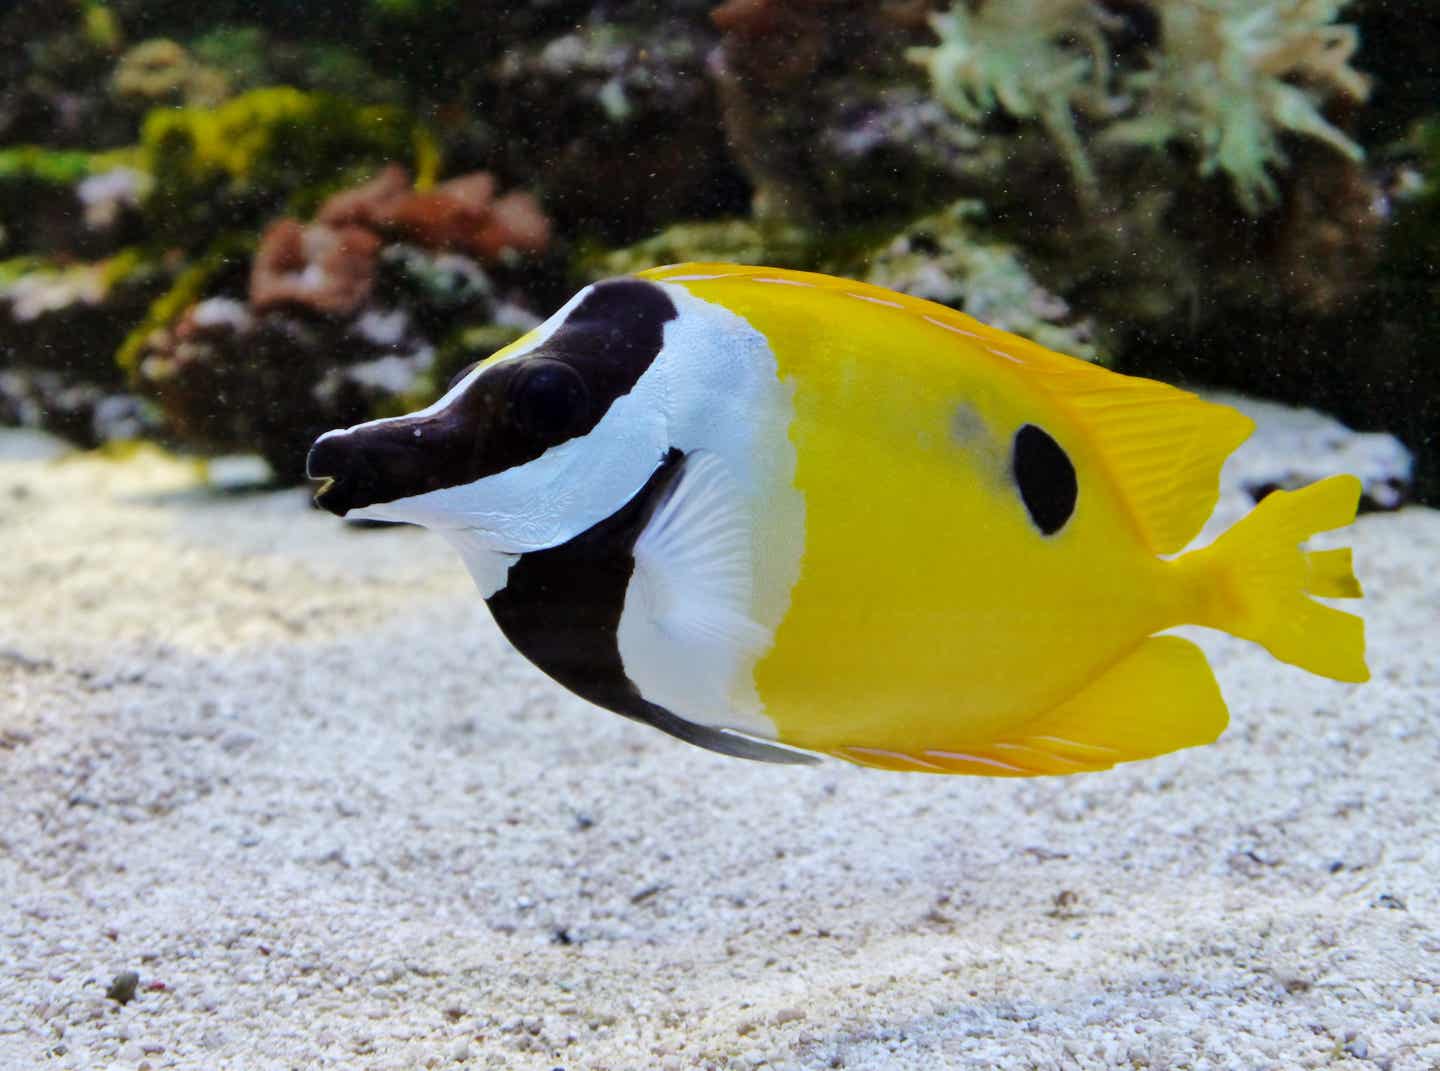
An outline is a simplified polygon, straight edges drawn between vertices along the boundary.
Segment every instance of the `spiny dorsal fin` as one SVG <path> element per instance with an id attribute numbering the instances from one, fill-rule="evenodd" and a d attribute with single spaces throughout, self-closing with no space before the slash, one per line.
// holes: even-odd
<path id="1" fill-rule="evenodd" d="M 1219 473 L 1226 458 L 1253 432 L 1253 421 L 1232 408 L 1204 401 L 1191 393 L 1151 380 L 1120 375 L 1046 350 L 1024 340 L 1011 338 L 1004 344 L 1031 370 L 1049 393 L 1076 413 L 1131 512 L 1149 548 L 1157 554 L 1177 553 L 1193 539 L 1213 511 L 1219 492 Z"/>
<path id="2" fill-rule="evenodd" d="M 1218 494 L 1220 469 L 1226 457 L 1253 432 L 1253 421 L 1231 408 L 1204 401 L 1193 394 L 1155 381 L 1117 374 L 992 327 L 948 307 L 864 283 L 812 273 L 732 264 L 692 263 L 653 269 L 642 275 L 661 281 L 748 280 L 760 283 L 785 283 L 822 292 L 859 297 L 922 319 L 956 337 L 957 343 L 1010 369 L 1023 368 L 1042 389 L 1075 414 L 1127 505 L 1146 545 L 1155 553 L 1177 553 L 1197 534 L 1213 510 Z"/>

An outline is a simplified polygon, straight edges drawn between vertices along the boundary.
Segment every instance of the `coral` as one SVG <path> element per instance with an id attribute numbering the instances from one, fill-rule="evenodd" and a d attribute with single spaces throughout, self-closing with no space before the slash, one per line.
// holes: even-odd
<path id="1" fill-rule="evenodd" d="M 224 24 L 211 28 L 188 44 L 195 60 L 221 73 L 238 92 L 274 85 L 288 85 L 302 90 L 326 92 L 363 103 L 396 103 L 404 97 L 401 87 L 375 70 L 360 53 L 340 42 L 293 41 L 255 26 Z"/>
<path id="2" fill-rule="evenodd" d="M 42 428 L 86 445 L 134 433 L 135 423 L 123 414 L 132 409 L 116 399 L 125 392 L 122 376 L 108 357 L 128 327 L 142 312 L 161 278 L 156 264 L 134 248 L 103 260 L 85 261 L 31 256 L 0 262 L 0 421 Z"/>
<path id="3" fill-rule="evenodd" d="M 1102 115 L 1114 107 L 1108 83 L 1110 61 L 1105 35 L 1106 11 L 1091 0 L 1032 0 L 1022 3 L 982 0 L 977 9 L 963 0 L 958 0 L 947 13 L 936 15 L 930 21 L 940 42 L 936 47 L 911 49 L 910 58 L 928 68 L 934 93 L 964 121 L 978 124 L 998 107 L 1017 119 L 1038 120 L 1056 143 L 1070 167 L 1078 192 L 1093 199 L 1097 181 L 1075 124 L 1075 108 Z"/>
<path id="4" fill-rule="evenodd" d="M 127 238 L 115 224 L 139 214 L 132 211 L 146 180 L 128 168 L 136 183 L 133 198 L 119 187 L 125 183 L 117 173 L 125 171 L 131 155 L 123 152 L 92 153 L 35 146 L 18 146 L 0 149 L 0 254 L 13 256 L 33 251 L 47 256 L 60 254 L 95 260 L 117 249 Z"/>
<path id="5" fill-rule="evenodd" d="M 190 51 L 199 62 L 222 72 L 237 89 L 245 91 L 282 81 L 271 78 L 270 42 L 264 30 L 258 27 L 222 24 L 213 28 L 190 42 Z M 295 88 L 316 88 L 297 84 Z M 294 84 L 284 80 L 281 84 Z"/>
<path id="6" fill-rule="evenodd" d="M 323 224 L 303 225 L 292 219 L 280 219 L 266 228 L 252 265 L 249 293 L 251 307 L 259 313 L 273 308 L 303 306 L 324 314 L 343 317 L 352 315 L 369 299 L 373 286 L 380 239 L 371 232 L 352 224 L 336 227 Z"/>
<path id="7" fill-rule="evenodd" d="M 595 252 L 584 259 L 584 267 L 588 276 L 594 278 L 633 273 L 661 264 L 687 262 L 727 262 L 797 268 L 813 268 L 816 256 L 810 234 L 800 228 L 775 225 L 762 226 L 743 220 L 677 223 L 653 237 L 618 250 Z"/>
<path id="8" fill-rule="evenodd" d="M 836 6 L 835 0 L 726 0 L 710 12 L 711 21 L 727 38 L 744 43 L 745 47 L 734 49 L 731 62 L 742 76 L 754 79 L 771 89 L 786 87 L 813 74 L 824 57 L 827 46 L 827 9 Z"/>
<path id="9" fill-rule="evenodd" d="M 382 106 L 360 106 L 343 99 L 280 86 L 246 93 L 214 109 L 152 110 L 142 128 L 140 159 L 156 183 L 148 202 L 151 225 L 159 235 L 184 241 L 212 234 L 217 214 L 229 220 L 263 217 L 283 208 L 306 215 L 329 194 L 393 160 L 413 159 L 420 184 L 432 183 L 439 156 L 429 132 L 400 109 Z"/>
<path id="10" fill-rule="evenodd" d="M 596 20 L 508 48 L 496 64 L 485 117 L 489 126 L 487 166 L 500 176 L 535 186 L 558 230 L 571 235 L 596 235 L 608 243 L 626 243 L 653 232 L 675 219 L 743 211 L 745 203 L 744 181 L 728 158 L 714 97 L 705 69 L 705 54 L 714 42 L 708 25 L 669 16 L 644 26 Z"/>
<path id="11" fill-rule="evenodd" d="M 906 46 L 915 42 L 923 26 L 917 4 L 846 0 L 729 0 L 711 11 L 711 20 L 722 33 L 721 43 L 707 57 L 707 71 L 715 88 L 730 153 L 752 186 L 751 209 L 758 221 L 811 227 L 837 210 L 869 199 L 869 213 L 896 201 L 909 202 L 911 198 L 891 192 L 887 184 L 897 175 L 856 169 L 854 156 L 846 167 L 835 168 L 828 135 L 832 124 L 863 111 L 876 115 L 883 91 L 913 78 L 904 60 Z M 868 196 L 856 196 L 857 182 Z"/>
<path id="12" fill-rule="evenodd" d="M 1277 214 L 1278 228 L 1272 245 L 1264 253 L 1264 265 L 1273 265 L 1278 300 L 1301 312 L 1319 316 L 1330 316 L 1365 299 L 1373 288 L 1385 221 L 1380 208 L 1384 197 L 1374 179 L 1351 158 L 1306 145 L 1296 151 L 1293 179 Z"/>
<path id="13" fill-rule="evenodd" d="M 392 164 L 369 182 L 331 197 L 319 210 L 316 220 L 335 226 L 350 224 L 368 227 L 381 234 L 428 248 L 466 252 L 491 263 L 509 253 L 538 254 L 549 245 L 550 223 L 531 194 L 514 191 L 496 199 L 494 177 L 482 171 L 448 180 L 429 191 L 414 192 L 404 169 Z"/>
<path id="14" fill-rule="evenodd" d="M 762 227 L 744 220 L 677 224 L 655 237 L 622 249 L 589 256 L 584 265 L 590 278 L 636 272 L 658 264 L 692 261 L 734 262 L 821 270 L 870 282 L 958 308 L 992 324 L 1084 359 L 1097 359 L 1102 355 L 1089 322 L 1073 314 L 1065 301 L 1036 281 L 1016 248 L 987 234 L 984 209 L 975 201 L 961 201 L 906 225 L 879 244 L 863 233 L 821 235 L 794 227 Z"/>
<path id="15" fill-rule="evenodd" d="M 377 228 L 379 213 L 383 207 L 409 194 L 412 188 L 409 174 L 402 166 L 392 163 L 382 168 L 372 179 L 351 188 L 335 193 L 321 205 L 315 216 L 317 222 L 338 226 L 349 224 Z"/>
<path id="16" fill-rule="evenodd" d="M 159 403 L 169 434 L 190 447 L 218 451 L 259 451 L 279 480 L 292 481 L 302 477 L 306 447 L 316 434 L 330 427 L 358 422 L 417 400 L 427 389 L 436 351 L 404 308 L 371 308 L 353 319 L 317 318 L 298 308 L 276 305 L 263 312 L 233 297 L 211 296 L 191 305 L 169 325 L 147 336 L 136 369 L 136 382 Z"/>
<path id="17" fill-rule="evenodd" d="M 1347 0 L 1135 0 L 1159 22 L 1159 40 L 1136 69 L 1113 61 L 1108 35 L 1125 27 L 1126 21 L 1094 0 L 1028 0 L 1022 3 L 958 0 L 948 12 L 931 19 L 939 45 L 911 51 L 912 58 L 928 68 L 933 90 L 962 120 L 978 124 L 996 109 L 1043 125 L 1069 165 L 1079 193 L 1092 205 L 1098 197 L 1098 179 L 1077 127 L 1076 116 L 1102 126 L 1101 145 L 1134 145 L 1159 149 L 1173 141 L 1188 145 L 1198 154 L 1200 174 L 1225 173 L 1242 207 L 1254 214 L 1277 197 L 1271 170 L 1287 162 L 1280 140 L 1286 134 L 1320 141 L 1356 160 L 1361 149 L 1321 114 L 1320 106 L 1330 98 L 1364 100 L 1368 81 L 1348 64 L 1358 41 L 1353 28 L 1334 22 Z"/>
<path id="18" fill-rule="evenodd" d="M 480 267 L 470 258 L 451 253 L 435 253 L 404 244 L 387 246 L 381 257 L 381 269 L 387 280 L 397 292 L 411 298 L 419 306 L 439 309 L 448 315 L 467 307 L 490 305 L 494 299 L 493 283 Z"/>
<path id="19" fill-rule="evenodd" d="M 79 264 L 67 267 L 35 267 L 19 275 L 0 289 L 0 299 L 8 303 L 10 318 L 19 323 L 25 323 L 77 304 L 96 306 L 103 302 L 109 290 L 109 280 L 103 264 Z"/>
<path id="20" fill-rule="evenodd" d="M 139 208 L 151 186 L 150 177 L 132 167 L 121 166 L 87 176 L 75 185 L 75 194 L 82 206 L 86 226 L 94 230 L 103 230 L 113 227 L 122 216 Z"/>
<path id="21" fill-rule="evenodd" d="M 133 136 L 133 117 L 116 103 L 109 91 L 109 74 L 122 42 L 118 21 L 105 4 L 81 0 L 12 2 L 0 5 L 0 126 L 0 144 L 34 143 L 54 147 L 98 149 L 121 143 Z"/>
<path id="22" fill-rule="evenodd" d="M 174 323 L 185 310 L 196 301 L 218 276 L 244 263 L 250 255 L 253 240 L 243 235 L 228 235 L 214 241 L 206 252 L 178 273 L 168 288 L 150 303 L 143 317 L 130 330 L 115 352 L 115 365 L 133 379 L 150 337 Z"/>
<path id="23" fill-rule="evenodd" d="M 1090 322 L 1074 316 L 1066 301 L 1038 284 L 1013 246 L 999 242 L 983 233 L 984 211 L 976 202 L 960 201 L 933 215 L 912 223 L 883 246 L 860 257 L 856 267 L 866 281 L 955 307 L 999 328 L 1019 334 L 1048 347 L 1091 361 L 1101 357 Z"/>
<path id="24" fill-rule="evenodd" d="M 1139 115 L 1106 131 L 1110 139 L 1148 145 L 1180 140 L 1199 150 L 1201 174 L 1223 171 L 1232 181 L 1237 197 L 1248 211 L 1255 212 L 1278 195 L 1270 170 L 1287 162 L 1279 137 L 1286 132 L 1322 142 L 1355 161 L 1364 155 L 1358 145 L 1323 117 L 1319 104 L 1332 95 L 1362 102 L 1368 93 L 1368 80 L 1348 64 L 1359 42 L 1354 28 L 1334 23 L 1346 0 L 1207 0 L 1206 4 L 1169 0 L 1158 5 L 1163 44 L 1148 70 L 1130 76 L 1126 89 L 1140 97 Z"/>
<path id="25" fill-rule="evenodd" d="M 144 400 L 114 387 L 53 370 L 17 367 L 0 370 L 0 424 L 43 429 L 85 447 L 158 435 L 162 430 L 157 415 Z"/>
<path id="26" fill-rule="evenodd" d="M 361 185 L 329 196 L 309 224 L 287 216 L 270 222 L 251 261 L 247 286 L 238 286 L 234 270 L 247 252 L 241 244 L 218 246 L 177 279 L 122 348 L 120 360 L 138 387 L 157 401 L 171 435 L 190 446 L 211 450 L 258 449 L 281 480 L 299 479 L 307 440 L 327 428 L 426 405 L 443 386 L 436 355 L 443 344 L 447 366 L 482 324 L 510 337 L 537 321 L 497 298 L 495 286 L 477 259 L 504 270 L 519 249 L 539 249 L 548 237 L 546 222 L 532 199 L 515 194 L 496 199 L 494 180 L 485 172 L 462 176 L 423 192 L 414 190 L 404 168 L 392 164 Z"/>
<path id="27" fill-rule="evenodd" d="M 55 149 L 42 146 L 10 146 L 0 150 L 0 182 L 26 180 L 53 185 L 70 185 L 91 174 L 95 169 L 95 154 L 83 151 Z"/>
<path id="28" fill-rule="evenodd" d="M 1390 279 L 1416 293 L 1416 307 L 1424 310 L 1440 324 L 1440 261 L 1435 254 L 1440 245 L 1440 114 L 1414 125 L 1400 148 L 1411 160 L 1400 172 L 1392 196 L 1395 224 L 1392 228 L 1385 273 Z"/>
<path id="29" fill-rule="evenodd" d="M 112 77 L 112 86 L 122 99 L 146 106 L 183 104 L 199 107 L 215 107 L 230 95 L 230 86 L 223 72 L 196 61 L 182 45 L 165 37 L 141 42 L 123 56 Z"/>

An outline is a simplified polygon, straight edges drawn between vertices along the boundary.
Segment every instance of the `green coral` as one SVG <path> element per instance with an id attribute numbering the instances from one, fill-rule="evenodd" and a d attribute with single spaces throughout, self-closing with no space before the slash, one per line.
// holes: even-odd
<path id="1" fill-rule="evenodd" d="M 1411 304 L 1431 317 L 1440 317 L 1440 264 L 1435 251 L 1440 248 L 1440 115 L 1416 124 L 1401 149 L 1415 161 L 1400 171 L 1394 201 L 1396 220 L 1386 258 L 1386 272 L 1390 285 L 1402 287 L 1409 292 Z"/>
<path id="2" fill-rule="evenodd" d="M 1221 171 L 1230 177 L 1241 205 L 1255 213 L 1278 193 L 1269 170 L 1287 162 L 1279 138 L 1284 131 L 1324 142 L 1357 162 L 1364 156 L 1360 147 L 1322 116 L 1320 106 L 1330 94 L 1363 101 L 1368 92 L 1368 80 L 1348 64 L 1359 43 L 1355 28 L 1334 23 L 1346 0 L 1207 0 L 1203 2 L 1168 1 L 1158 5 L 1164 50 L 1152 57 L 1150 69 L 1131 75 L 1126 87 L 1142 99 L 1141 114 L 1108 130 L 1107 138 L 1158 147 L 1176 139 L 1198 148 L 1202 175 Z"/>
<path id="3" fill-rule="evenodd" d="M 79 150 L 54 149 L 42 146 L 24 145 L 0 149 L 0 183 L 8 181 L 33 181 L 48 185 L 69 186 L 91 175 L 129 162 L 132 155 L 123 151 L 115 152 L 92 153 Z"/>
<path id="4" fill-rule="evenodd" d="M 1322 115 L 1321 106 L 1334 95 L 1364 100 L 1368 81 L 1348 64 L 1359 42 L 1355 28 L 1335 22 L 1347 0 L 1146 0 L 1161 29 L 1158 46 L 1144 50 L 1141 67 L 1112 63 L 1107 37 L 1123 20 L 1091 0 L 960 0 L 946 13 L 931 18 L 939 42 L 935 47 L 912 50 L 911 57 L 928 68 L 933 91 L 960 119 L 977 124 L 998 108 L 1018 119 L 1040 121 L 1067 160 L 1083 197 L 1095 197 L 1095 174 L 1077 130 L 1076 113 L 1102 126 L 1102 144 L 1133 144 L 1158 149 L 1177 141 L 1197 151 L 1201 175 L 1224 172 L 1247 211 L 1257 212 L 1277 194 L 1271 170 L 1286 164 L 1280 137 L 1287 133 L 1324 142 L 1357 161 L 1362 150 Z"/>
<path id="5" fill-rule="evenodd" d="M 102 0 L 80 0 L 82 30 L 87 41 L 96 49 L 102 51 L 113 51 L 119 48 L 124 37 L 119 23 L 114 14 Z"/>
<path id="6" fill-rule="evenodd" d="M 185 104 L 212 108 L 230 95 L 230 86 L 224 74 L 216 69 L 196 61 L 181 44 L 166 38 L 156 38 L 138 44 L 123 56 L 112 77 L 112 86 L 121 98 L 146 104 Z"/>
<path id="7" fill-rule="evenodd" d="M 368 6 L 371 12 L 378 17 L 417 22 L 451 14 L 455 7 L 455 0 L 368 0 Z"/>
<path id="8" fill-rule="evenodd" d="M 147 202 L 156 228 L 162 234 L 188 234 L 207 221 L 192 217 L 211 211 L 217 199 L 255 204 L 259 216 L 280 209 L 293 214 L 308 215 L 328 194 L 364 179 L 387 161 L 410 160 L 420 187 L 432 183 L 439 166 L 439 150 L 432 135 L 403 110 L 386 106 L 363 106 L 329 94 L 307 93 L 288 87 L 273 87 L 249 92 L 212 109 L 159 109 L 148 114 L 141 132 L 141 166 L 156 182 Z"/>
<path id="9" fill-rule="evenodd" d="M 49 262 L 46 258 L 32 255 L 25 255 L 0 260 L 0 295 L 4 295 L 11 284 L 33 273 L 41 272 L 47 269 Z"/>
<path id="10" fill-rule="evenodd" d="M 217 240 L 203 256 L 180 273 L 168 289 L 151 303 L 143 319 L 126 336 L 116 353 L 116 363 L 127 375 L 134 376 L 149 339 L 153 333 L 174 323 L 183 311 L 200 299 L 211 280 L 234 261 L 250 257 L 254 247 L 254 239 L 244 235 L 231 235 Z"/>
<path id="11" fill-rule="evenodd" d="M 221 73 L 239 92 L 282 83 L 306 90 L 330 93 L 363 102 L 379 102 L 399 99 L 403 94 L 394 82 L 380 75 L 359 53 L 339 43 L 276 39 L 254 26 L 227 24 L 214 27 L 190 42 L 190 51 L 197 61 Z"/>
<path id="12" fill-rule="evenodd" d="M 265 85 L 270 79 L 270 66 L 267 54 L 267 37 L 262 29 L 251 26 L 221 25 L 210 30 L 191 42 L 191 51 L 197 60 L 222 72 L 238 87 L 246 90 Z"/>
<path id="13" fill-rule="evenodd" d="M 911 59 L 928 67 L 934 94 L 957 115 L 971 124 L 982 121 L 998 107 L 1015 118 L 1039 120 L 1061 150 L 1083 195 L 1095 189 L 1095 176 L 1076 129 L 1074 109 L 1104 110 L 1108 105 L 1108 48 L 1103 32 L 1105 15 L 1091 0 L 1029 0 L 1021 2 L 982 1 L 978 9 L 960 0 L 948 12 L 933 16 L 930 22 L 941 42 L 935 47 L 911 49 Z"/>
<path id="14" fill-rule="evenodd" d="M 618 250 L 591 253 L 581 258 L 585 273 L 590 279 L 638 272 L 659 265 L 694 261 L 751 264 L 819 271 L 855 278 L 961 309 L 991 324 L 1084 359 L 1093 360 L 1102 356 L 1087 324 L 1072 317 L 1064 301 L 1037 283 L 1014 246 L 995 240 L 985 232 L 985 212 L 979 202 L 964 199 L 895 231 L 879 233 L 862 228 L 820 236 L 796 227 L 765 227 L 739 220 L 676 224 L 654 237 Z"/>
<path id="15" fill-rule="evenodd" d="M 984 231 L 985 213 L 979 202 L 962 200 L 935 214 L 913 222 L 884 245 L 865 254 L 848 272 L 875 284 L 957 308 L 993 326 L 1027 337 L 1042 345 L 1087 360 L 1104 359 L 1088 322 L 1074 318 L 1064 300 L 1043 287 L 1032 275 L 1015 247 L 992 238 Z"/>
<path id="16" fill-rule="evenodd" d="M 744 220 L 722 220 L 675 224 L 653 237 L 618 250 L 589 252 L 581 258 L 585 273 L 592 278 L 635 273 L 659 265 L 692 261 L 704 261 L 768 265 L 778 267 L 806 268 L 814 265 L 814 250 L 808 233 L 800 228 L 775 224 L 763 225 Z"/>

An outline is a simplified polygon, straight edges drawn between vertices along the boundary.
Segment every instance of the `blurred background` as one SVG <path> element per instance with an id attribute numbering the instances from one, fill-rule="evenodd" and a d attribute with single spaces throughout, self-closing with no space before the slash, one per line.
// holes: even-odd
<path id="1" fill-rule="evenodd" d="M 1412 496 L 1440 504 L 1435 431 L 1440 419 L 1440 6 L 1421 0 L 743 0 L 463 2 L 459 0 L 215 0 L 18 0 L 0 12 L 0 423 L 41 428 L 87 448 L 149 440 L 199 456 L 260 453 L 274 481 L 300 480 L 306 446 L 319 431 L 427 404 L 457 370 L 518 336 L 589 280 L 673 261 L 719 259 L 819 270 L 864 279 L 942 302 L 1056 349 L 1139 374 L 1319 408 L 1360 429 L 1394 432 L 1418 457 Z"/>

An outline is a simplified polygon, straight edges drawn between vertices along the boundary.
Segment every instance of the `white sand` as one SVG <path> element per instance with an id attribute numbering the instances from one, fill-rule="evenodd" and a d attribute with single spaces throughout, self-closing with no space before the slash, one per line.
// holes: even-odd
<path id="1" fill-rule="evenodd" d="M 1361 519 L 1352 536 L 1368 595 L 1373 683 L 1357 688 L 1314 679 L 1236 641 L 1212 645 L 1234 724 L 1220 744 L 1093 776 L 1016 782 L 752 765 L 698 751 L 572 699 L 507 650 L 452 552 L 418 530 L 353 531 L 305 508 L 303 491 L 221 499 L 191 489 L 186 467 L 153 458 L 119 464 L 85 459 L 0 462 L 0 1056 L 0 1067 L 371 1068 L 1243 1068 L 1440 1066 L 1440 829 L 1440 514 L 1418 509 Z M 138 971 L 141 991 L 124 1007 L 104 997 L 112 977 Z"/>

